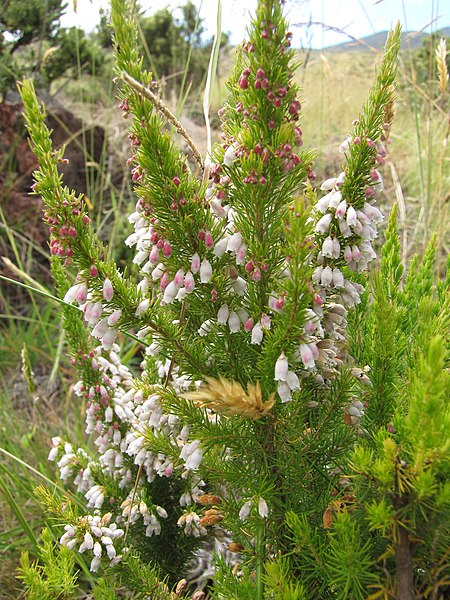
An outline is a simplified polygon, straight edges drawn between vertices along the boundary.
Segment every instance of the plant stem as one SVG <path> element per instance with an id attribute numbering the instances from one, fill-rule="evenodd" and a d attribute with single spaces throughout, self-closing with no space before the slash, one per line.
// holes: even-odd
<path id="1" fill-rule="evenodd" d="M 257 592 L 256 599 L 259 600 L 263 600 L 263 583 L 262 579 L 263 567 L 264 541 L 264 525 L 262 522 L 257 531 L 256 536 L 256 594 Z"/>
<path id="2" fill-rule="evenodd" d="M 177 131 L 186 141 L 192 152 L 203 173 L 204 168 L 204 164 L 200 153 L 184 127 L 176 117 L 161 100 L 161 99 L 145 86 L 137 81 L 126 72 L 122 72 L 121 78 L 128 85 L 152 103 L 166 118 L 170 122 L 174 125 Z"/>
<path id="3" fill-rule="evenodd" d="M 411 546 L 407 529 L 403 526 L 399 524 L 398 531 L 398 541 L 395 548 L 395 555 L 398 598 L 400 600 L 414 600 L 415 596 L 413 582 L 413 570 Z"/>

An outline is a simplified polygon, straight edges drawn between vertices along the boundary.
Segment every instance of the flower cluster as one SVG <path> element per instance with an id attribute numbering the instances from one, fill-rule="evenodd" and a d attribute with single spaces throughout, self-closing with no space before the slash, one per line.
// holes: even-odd
<path id="1" fill-rule="evenodd" d="M 121 548 L 122 555 L 117 553 L 117 543 L 124 535 L 124 530 L 117 527 L 116 523 L 111 522 L 112 514 L 108 512 L 101 517 L 89 515 L 82 517 L 74 524 L 64 526 L 65 532 L 59 542 L 70 549 L 77 548 L 79 553 L 91 552 L 93 556 L 90 566 L 91 572 L 97 572 L 100 566 L 103 557 L 107 558 L 111 566 L 117 565 L 122 558 L 123 554 L 127 552 L 128 548 L 124 547 Z"/>

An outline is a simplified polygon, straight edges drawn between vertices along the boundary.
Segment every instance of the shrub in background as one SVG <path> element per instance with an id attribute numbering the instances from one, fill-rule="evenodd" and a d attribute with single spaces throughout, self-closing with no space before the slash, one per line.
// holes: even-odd
<path id="1" fill-rule="evenodd" d="M 164 126 L 167 120 L 181 132 L 182 128 L 155 94 L 151 74 L 142 69 L 129 2 L 112 0 L 112 17 L 121 109 L 128 122 L 132 153 L 129 162 L 138 202 L 129 219 L 135 228 L 125 243 L 136 248 L 135 262 L 142 268 L 138 282 L 119 270 L 95 235 L 82 197 L 64 187 L 57 170 L 63 151 L 54 151 L 31 83 L 25 80 L 20 88 L 33 147 L 40 163 L 34 190 L 46 202 L 45 221 L 50 225 L 53 274 L 63 301 L 62 316 L 72 362 L 81 377 L 74 391 L 86 408 L 86 431 L 92 441 L 81 449 L 56 436 L 49 457 L 58 464 L 61 479 L 80 494 L 85 508 L 39 489 L 46 507 L 66 524 L 59 543 L 87 558 L 90 571 L 105 573 L 97 588 L 99 597 L 113 597 L 119 585 L 151 597 L 272 598 L 443 598 L 448 591 L 449 424 L 448 373 L 449 278 L 435 284 L 433 274 L 434 247 L 431 243 L 422 265 L 415 259 L 404 282 L 393 209 L 378 270 L 367 279 L 366 269 L 376 256 L 377 225 L 384 219 L 375 203 L 383 187 L 381 172 L 392 120 L 399 28 L 392 32 L 367 101 L 340 149 L 343 158 L 342 173 L 314 188 L 313 150 L 302 150 L 301 111 L 289 32 L 278 0 L 260 0 L 247 40 L 240 49 L 228 84 L 230 95 L 222 111 L 222 140 L 205 163 L 196 151 L 197 169 L 191 168 Z M 131 371 L 120 358 L 132 339 L 142 350 L 140 370 Z M 36 578 L 26 579 L 30 594 Z M 119 578 L 107 579 L 110 566 Z"/>

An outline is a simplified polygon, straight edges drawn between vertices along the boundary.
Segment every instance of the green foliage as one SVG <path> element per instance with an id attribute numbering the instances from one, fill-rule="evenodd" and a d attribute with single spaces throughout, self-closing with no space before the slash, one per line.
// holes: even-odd
<path id="1" fill-rule="evenodd" d="M 22 554 L 18 576 L 22 579 L 27 589 L 26 597 L 32 600 L 42 600 L 43 598 L 51 600 L 69 600 L 74 597 L 77 587 L 77 573 L 75 569 L 75 557 L 67 548 L 56 545 L 50 534 L 49 530 L 45 529 L 42 532 L 42 543 L 38 548 L 38 561 L 30 563 L 28 552 Z"/>

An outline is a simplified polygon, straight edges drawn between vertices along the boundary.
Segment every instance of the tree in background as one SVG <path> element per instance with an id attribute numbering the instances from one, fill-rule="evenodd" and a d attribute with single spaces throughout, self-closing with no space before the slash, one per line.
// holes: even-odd
<path id="1" fill-rule="evenodd" d="M 104 59 L 100 46 L 94 38 L 87 36 L 80 28 L 60 28 L 60 19 L 68 5 L 62 0 L 49 0 L 45 2 L 41 0 L 6 0 L 0 19 L 0 94 L 4 95 L 7 91 L 14 88 L 16 80 L 26 75 L 31 76 L 39 88 L 48 88 L 51 82 L 64 75 L 74 77 L 80 72 L 100 72 Z"/>
<path id="2" fill-rule="evenodd" d="M 148 17 L 142 17 L 140 23 L 144 39 L 144 54 L 148 59 L 148 66 L 152 69 L 154 76 L 159 79 L 164 78 L 168 90 L 179 91 L 182 86 L 182 82 L 186 80 L 194 87 L 200 85 L 205 78 L 207 70 L 212 44 L 212 39 L 204 39 L 205 30 L 203 24 L 203 19 L 199 18 L 198 9 L 194 3 L 189 0 L 178 9 L 178 16 L 167 8 L 160 10 Z M 228 35 L 222 34 L 222 47 L 228 43 Z"/>

